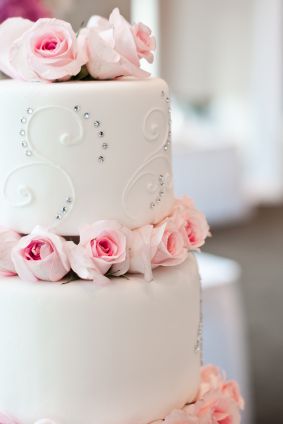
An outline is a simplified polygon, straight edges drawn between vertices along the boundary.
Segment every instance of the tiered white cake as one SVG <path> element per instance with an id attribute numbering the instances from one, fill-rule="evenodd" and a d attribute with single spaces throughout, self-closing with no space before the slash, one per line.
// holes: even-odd
<path id="1" fill-rule="evenodd" d="M 177 267 L 155 269 L 153 282 L 147 283 L 141 276 L 128 274 L 127 278 L 115 278 L 106 286 L 97 286 L 91 281 L 62 281 L 69 284 L 43 282 L 34 283 L 21 280 L 17 277 L 3 277 L 0 282 L 0 410 L 16 416 L 22 424 L 32 424 L 42 418 L 50 418 L 58 424 L 146 424 L 165 417 L 170 411 L 194 400 L 198 389 L 200 369 L 200 282 L 195 258 L 190 254 L 185 262 Z M 1 99 L 0 108 L 1 135 L 0 146 L 0 224 L 22 233 L 29 233 L 38 224 L 64 236 L 77 236 L 81 227 L 100 219 L 114 219 L 131 229 L 162 221 L 171 213 L 174 206 L 172 182 L 170 138 L 170 117 L 168 89 L 164 81 L 157 79 L 139 80 L 126 79 L 117 81 L 93 82 L 72 82 L 54 85 L 5 81 L 0 82 Z"/>

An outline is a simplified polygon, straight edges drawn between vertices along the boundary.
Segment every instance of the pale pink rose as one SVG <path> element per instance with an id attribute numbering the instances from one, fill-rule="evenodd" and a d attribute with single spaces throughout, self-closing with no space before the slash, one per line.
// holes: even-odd
<path id="1" fill-rule="evenodd" d="M 129 244 L 130 258 L 129 272 L 134 273 L 139 273 L 144 275 L 144 279 L 149 283 L 153 278 L 152 267 L 151 260 L 157 249 L 157 246 L 153 246 L 153 225 L 146 225 L 131 232 L 130 240 Z"/>
<path id="2" fill-rule="evenodd" d="M 198 395 L 198 399 L 203 398 L 206 393 L 212 390 L 219 390 L 224 395 L 235 401 L 235 402 L 241 410 L 244 408 L 244 401 L 241 395 L 240 390 L 238 385 L 236 381 L 230 380 L 226 381 L 220 369 L 212 365 L 207 365 L 201 368 L 201 381 L 199 390 Z"/>
<path id="3" fill-rule="evenodd" d="M 11 64 L 10 59 L 11 46 L 28 30 L 32 27 L 33 23 L 30 20 L 21 18 L 9 18 L 0 25 L 0 69 L 3 73 L 12 78 L 19 78 L 19 74 L 17 69 Z"/>
<path id="4" fill-rule="evenodd" d="M 200 423 L 209 424 L 240 424 L 240 414 L 239 409 L 236 404 L 233 400 L 225 396 L 218 390 L 212 390 L 205 394 L 203 398 L 195 403 L 194 408 L 195 413 L 198 417 Z"/>
<path id="5" fill-rule="evenodd" d="M 72 269 L 83 279 L 92 280 L 99 283 L 106 283 L 107 279 L 103 276 L 111 270 L 111 274 L 118 276 L 126 273 L 129 267 L 128 250 L 127 242 L 129 235 L 129 230 L 128 230 L 115 221 L 109 220 L 98 221 L 91 225 L 84 227 L 80 233 L 80 242 L 78 246 L 73 243 L 68 243 L 68 253 Z"/>
<path id="6" fill-rule="evenodd" d="M 201 381 L 200 382 L 199 390 L 197 399 L 202 399 L 205 394 L 211 390 L 221 390 L 224 383 L 224 378 L 220 370 L 220 369 L 215 366 L 211 365 L 206 365 L 201 368 L 201 372 L 200 377 Z"/>
<path id="7" fill-rule="evenodd" d="M 70 266 L 66 251 L 66 242 L 63 237 L 61 237 L 38 226 L 33 230 L 31 234 L 21 238 L 12 251 L 12 258 L 16 271 L 21 279 L 28 281 L 35 282 L 39 280 L 54 281 L 58 281 L 64 277 L 70 270 Z"/>
<path id="8" fill-rule="evenodd" d="M 199 424 L 199 420 L 197 416 L 187 413 L 184 409 L 182 410 L 174 410 L 170 415 L 165 418 L 164 423 L 165 424 Z"/>
<path id="9" fill-rule="evenodd" d="M 135 38 L 131 25 L 120 15 L 119 9 L 115 8 L 110 16 L 109 21 L 98 16 L 93 16 L 89 21 L 87 28 L 80 31 L 79 38 L 83 44 L 86 44 L 89 59 L 87 65 L 88 70 L 92 77 L 98 79 L 111 79 L 123 76 L 133 76 L 139 78 L 145 78 L 150 75 L 140 68 L 140 60 Z"/>
<path id="10" fill-rule="evenodd" d="M 206 239 L 210 234 L 209 227 L 205 215 L 196 208 L 193 203 L 192 200 L 187 197 L 183 197 L 183 198 L 176 201 L 175 208 L 177 210 L 179 210 L 182 215 L 184 221 L 183 232 L 184 236 L 187 246 L 190 250 L 197 250 L 204 244 Z"/>
<path id="11" fill-rule="evenodd" d="M 0 424 L 19 424 L 19 422 L 15 419 L 4 414 L 0 412 Z"/>
<path id="12" fill-rule="evenodd" d="M 183 235 L 182 228 L 183 223 L 181 218 L 178 213 L 174 213 L 173 216 L 166 219 L 159 225 L 157 225 L 154 229 L 152 240 L 153 246 L 157 246 L 156 252 L 152 258 L 152 264 L 153 268 L 161 265 L 164 266 L 174 266 L 184 262 L 188 255 L 186 244 L 185 244 Z"/>
<path id="13" fill-rule="evenodd" d="M 221 388 L 222 392 L 225 396 L 229 397 L 234 400 L 240 409 L 244 409 L 244 400 L 241 395 L 240 391 L 239 386 L 236 381 L 230 380 L 228 380 L 223 383 Z"/>
<path id="14" fill-rule="evenodd" d="M 155 37 L 152 36 L 152 32 L 150 28 L 142 23 L 132 25 L 132 29 L 135 39 L 137 50 L 137 51 L 139 58 L 145 58 L 149 63 L 153 63 L 154 57 L 153 53 L 152 53 L 156 48 L 156 42 Z"/>
<path id="15" fill-rule="evenodd" d="M 2 70 L 12 77 L 28 81 L 37 81 L 50 82 L 58 80 L 66 80 L 80 72 L 82 66 L 87 62 L 87 58 L 85 46 L 77 38 L 70 24 L 64 21 L 56 19 L 43 18 L 34 23 L 17 18 L 12 20 L 2 28 L 0 32 L 5 41 L 0 43 L 6 43 L 5 55 L 5 59 L 9 64 Z M 12 36 L 13 32 L 17 33 L 18 37 Z"/>
<path id="16" fill-rule="evenodd" d="M 11 276 L 16 275 L 15 268 L 11 258 L 11 254 L 12 250 L 16 245 L 21 238 L 19 234 L 12 230 L 10 230 L 4 227 L 0 226 L 0 275 L 7 276 Z"/>

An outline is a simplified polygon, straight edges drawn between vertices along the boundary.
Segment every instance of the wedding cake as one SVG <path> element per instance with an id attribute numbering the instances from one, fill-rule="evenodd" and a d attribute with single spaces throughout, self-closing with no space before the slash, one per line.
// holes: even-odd
<path id="1" fill-rule="evenodd" d="M 153 422 L 176 423 L 238 423 L 243 402 L 235 382 L 224 380 L 221 372 L 211 366 L 201 368 L 201 334 L 200 279 L 193 251 L 201 247 L 210 232 L 205 218 L 189 198 L 175 199 L 172 182 L 170 106 L 168 87 L 163 80 L 150 77 L 139 65 L 142 58 L 152 61 L 155 41 L 149 28 L 140 23 L 131 26 L 115 9 L 108 20 L 93 15 L 86 28 L 75 34 L 68 23 L 54 19 L 40 19 L 36 23 L 16 17 L 0 24 L 0 70 L 12 78 L 0 81 L 1 104 L 0 180 L 0 424 L 148 424 Z"/>

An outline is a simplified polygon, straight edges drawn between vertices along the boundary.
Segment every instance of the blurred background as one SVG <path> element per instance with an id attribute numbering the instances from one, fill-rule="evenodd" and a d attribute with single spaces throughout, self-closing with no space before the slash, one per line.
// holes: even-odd
<path id="1" fill-rule="evenodd" d="M 280 394 L 283 384 L 282 360 L 283 356 L 283 336 L 279 326 L 283 321 L 283 154 L 282 131 L 283 70 L 282 63 L 283 41 L 283 0 L 79 0 L 0 0 L 0 21 L 9 16 L 24 16 L 32 19 L 54 15 L 71 21 L 76 31 L 93 13 L 107 16 L 116 5 L 128 20 L 142 21 L 152 27 L 158 42 L 158 52 L 151 72 L 166 79 L 171 89 L 172 99 L 175 187 L 177 194 L 189 193 L 206 214 L 211 225 L 213 234 L 199 258 L 203 287 L 204 327 L 204 360 L 225 368 L 229 377 L 238 378 L 246 399 L 245 424 L 264 424 L 282 421 L 283 407 Z"/>

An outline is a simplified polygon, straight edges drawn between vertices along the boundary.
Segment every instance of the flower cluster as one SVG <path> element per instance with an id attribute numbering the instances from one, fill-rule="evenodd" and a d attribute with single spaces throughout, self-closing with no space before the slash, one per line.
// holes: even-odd
<path id="1" fill-rule="evenodd" d="M 151 424 L 240 424 L 240 412 L 244 407 L 244 401 L 242 397 L 237 383 L 232 380 L 225 380 L 219 369 L 211 365 L 206 365 L 201 370 L 201 381 L 198 395 L 195 403 L 186 406 L 181 410 L 174 410 L 163 420 L 156 421 Z M 0 413 L 0 424 L 20 424 L 18 421 Z M 42 419 L 33 424 L 57 424 L 49 419 Z"/>
<path id="2" fill-rule="evenodd" d="M 223 375 L 218 368 L 209 365 L 202 368 L 201 373 L 201 382 L 196 401 L 194 403 L 187 405 L 182 410 L 175 410 L 168 415 L 164 420 L 157 421 L 151 424 L 236 424 L 240 424 L 240 412 L 244 407 L 244 402 L 240 392 L 238 384 L 232 380 L 225 380 Z"/>
<path id="3" fill-rule="evenodd" d="M 151 63 L 153 59 L 153 52 L 156 46 L 155 39 L 147 26 L 141 23 L 130 25 L 116 7 L 111 14 L 108 20 L 99 16 L 92 16 L 87 25 L 76 34 L 69 23 L 62 20 L 45 18 L 40 19 L 36 22 L 21 18 L 9 18 L 0 25 L 0 71 L 12 78 L 28 81 L 39 81 L 43 82 L 66 81 L 73 77 L 81 78 L 89 76 L 95 79 L 111 79 L 122 76 L 133 76 L 139 78 L 149 77 L 148 73 L 141 69 L 140 61 L 144 58 Z"/>
<path id="4" fill-rule="evenodd" d="M 102 284 L 109 282 L 109 276 L 120 276 L 128 273 L 138 273 L 143 274 L 146 281 L 151 281 L 153 277 L 152 270 L 159 266 L 175 266 L 185 261 L 189 251 L 198 250 L 204 243 L 206 238 L 209 234 L 209 228 L 204 215 L 196 209 L 192 201 L 185 197 L 176 201 L 171 215 L 156 225 L 146 225 L 138 229 L 130 230 L 115 221 L 109 220 L 98 221 L 83 228 L 80 233 L 80 240 L 78 244 L 71 241 L 67 241 L 62 237 L 40 227 L 36 227 L 31 234 L 22 237 L 15 231 L 0 227 L 0 274 L 5 276 L 18 275 L 21 279 L 34 282 L 39 280 L 52 281 L 58 281 L 68 274 L 71 269 L 82 279 L 89 280 Z"/>

